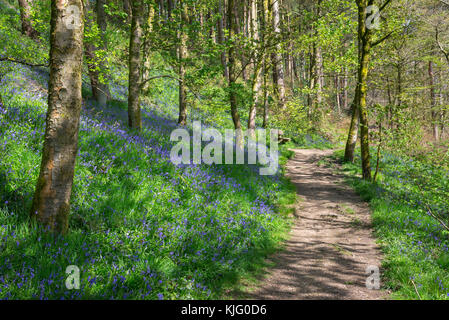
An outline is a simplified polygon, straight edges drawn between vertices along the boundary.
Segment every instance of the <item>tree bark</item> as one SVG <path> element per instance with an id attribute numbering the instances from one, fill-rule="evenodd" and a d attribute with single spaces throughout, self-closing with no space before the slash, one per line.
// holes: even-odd
<path id="1" fill-rule="evenodd" d="M 143 4 L 143 0 L 132 0 L 131 4 L 132 6 L 132 12 L 131 33 L 129 49 L 129 66 L 128 111 L 128 119 L 129 127 L 140 131 L 142 126 L 140 102 L 141 82 L 141 52 L 142 36 Z"/>
<path id="2" fill-rule="evenodd" d="M 250 34 L 255 46 L 255 52 L 253 62 L 253 73 L 251 87 L 252 91 L 251 92 L 252 96 L 248 120 L 248 132 L 251 137 L 255 137 L 255 129 L 257 110 L 258 105 L 260 104 L 261 90 L 263 80 L 262 77 L 262 68 L 264 60 L 265 54 L 264 49 L 259 46 L 258 18 L 257 13 L 257 4 L 256 0 L 250 0 L 250 11 L 251 15 L 250 22 Z M 262 44 L 266 43 L 265 42 L 265 37 L 266 36 L 262 35 Z"/>
<path id="3" fill-rule="evenodd" d="M 268 127 L 269 115 L 268 90 L 268 73 L 266 60 L 264 61 L 263 72 L 263 96 L 264 100 L 263 105 L 263 123 L 262 127 L 265 129 Z"/>
<path id="4" fill-rule="evenodd" d="M 223 2 L 221 2 L 225 0 L 219 0 L 219 11 L 220 17 L 218 23 L 218 31 L 219 43 L 224 46 L 225 42 L 224 29 L 224 25 L 225 15 L 223 7 Z M 230 78 L 229 77 L 227 62 L 226 54 L 226 50 L 223 50 L 221 54 L 221 61 L 223 69 L 223 74 L 226 79 Z"/>
<path id="5" fill-rule="evenodd" d="M 435 77 L 433 69 L 433 65 L 432 61 L 429 61 L 428 68 L 429 79 L 430 85 L 431 110 L 432 126 L 433 136 L 435 141 L 439 140 L 439 131 L 437 119 L 436 106 L 435 82 Z"/>
<path id="6" fill-rule="evenodd" d="M 83 0 L 68 0 L 67 2 L 55 1 L 51 2 L 50 71 L 48 105 L 45 136 L 39 177 L 35 191 L 30 215 L 50 230 L 61 233 L 66 233 L 68 229 L 68 220 L 70 209 L 70 202 L 78 145 L 78 135 L 79 123 L 82 101 L 82 77 L 83 36 L 84 32 Z M 67 17 L 74 13 L 67 10 L 67 6 L 75 6 L 79 8 L 76 24 L 67 24 Z"/>
<path id="7" fill-rule="evenodd" d="M 272 10 L 272 22 L 273 28 L 276 38 L 277 43 L 275 47 L 275 52 L 272 53 L 273 75 L 274 86 L 275 92 L 280 110 L 285 109 L 285 95 L 284 72 L 284 68 L 281 51 L 282 50 L 280 41 L 281 41 L 280 19 L 279 0 L 272 0 L 271 6 Z"/>
<path id="8" fill-rule="evenodd" d="M 354 162 L 354 154 L 358 136 L 359 122 L 359 110 L 356 104 L 357 100 L 358 100 L 357 96 L 359 93 L 358 87 L 357 85 L 354 101 L 351 106 L 352 114 L 351 118 L 351 122 L 346 145 L 345 150 L 344 161 L 349 162 Z"/>
<path id="9" fill-rule="evenodd" d="M 236 77 L 236 70 L 235 47 L 235 31 L 234 0 L 228 0 L 228 28 L 229 38 L 231 42 L 228 49 L 229 71 L 229 83 L 228 87 L 229 91 L 229 96 L 231 108 L 231 113 L 237 137 L 237 145 L 243 146 L 242 131 L 240 119 L 238 112 L 237 106 Z"/>
<path id="10" fill-rule="evenodd" d="M 132 0 L 123 0 L 123 6 L 124 10 L 127 14 L 127 21 L 128 23 L 132 21 L 132 6 L 131 1 L 134 1 Z"/>
<path id="11" fill-rule="evenodd" d="M 360 140 L 361 146 L 362 168 L 362 175 L 364 180 L 371 180 L 370 152 L 369 147 L 369 129 L 367 107 L 366 103 L 367 95 L 367 79 L 371 54 L 371 38 L 372 34 L 370 29 L 367 29 L 365 24 L 366 16 L 367 0 L 358 0 L 359 22 L 358 20 L 359 25 L 358 30 L 361 48 L 361 55 L 359 69 L 358 73 L 359 93 L 357 96 L 357 100 L 356 107 L 358 105 L 360 122 Z"/>
<path id="12" fill-rule="evenodd" d="M 85 56 L 88 68 L 89 77 L 91 85 L 92 96 L 98 103 L 100 89 L 99 72 L 97 66 L 96 47 L 90 43 L 85 42 L 84 45 Z M 94 19 L 93 15 L 94 13 L 91 8 L 90 1 L 86 1 L 84 8 L 85 24 L 85 28 L 88 30 L 92 28 L 94 23 Z"/>
<path id="13" fill-rule="evenodd" d="M 36 31 L 32 25 L 31 15 L 30 11 L 31 11 L 32 0 L 18 0 L 20 12 L 22 28 L 22 34 L 26 35 L 27 36 L 34 40 L 39 40 L 39 36 L 40 36 L 39 32 Z"/>
<path id="14" fill-rule="evenodd" d="M 143 65 L 142 78 L 143 84 L 142 91 L 144 95 L 147 94 L 150 88 L 150 81 L 147 80 L 150 78 L 151 59 L 150 60 L 151 55 L 150 46 L 150 38 L 151 37 L 147 36 L 153 32 L 153 24 L 155 21 L 155 12 L 154 7 L 150 4 L 148 4 L 147 18 L 146 16 L 148 26 L 147 33 L 148 33 L 145 38 L 143 52 L 144 58 L 143 56 L 144 61 Z"/>
<path id="15" fill-rule="evenodd" d="M 108 70 L 107 65 L 104 60 L 100 60 L 99 64 L 101 76 L 99 82 L 98 98 L 97 100 L 100 106 L 105 106 L 110 98 L 110 92 L 109 87 L 107 83 L 107 78 L 109 74 Z M 97 19 L 97 23 L 101 33 L 101 49 L 105 52 L 107 51 L 108 47 L 106 39 L 106 35 L 107 23 L 106 14 L 105 10 L 106 0 L 97 0 L 96 7 Z"/>
<path id="16" fill-rule="evenodd" d="M 187 90 L 185 82 L 185 77 L 186 73 L 185 66 L 185 60 L 187 57 L 187 33 L 185 29 L 188 23 L 188 7 L 186 3 L 182 0 L 180 1 L 181 13 L 181 27 L 179 36 L 180 38 L 180 45 L 178 49 L 179 65 L 179 79 L 180 77 L 179 86 L 179 113 L 178 124 L 184 126 L 187 124 Z"/>

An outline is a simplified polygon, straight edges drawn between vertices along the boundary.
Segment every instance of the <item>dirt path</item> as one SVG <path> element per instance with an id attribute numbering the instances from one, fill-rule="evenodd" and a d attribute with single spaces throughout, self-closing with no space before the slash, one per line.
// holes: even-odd
<path id="1" fill-rule="evenodd" d="M 373 237 L 370 225 L 370 213 L 368 207 L 353 190 L 343 184 L 341 176 L 337 175 L 329 168 L 316 164 L 323 157 L 333 153 L 328 150 L 295 150 L 296 156 L 287 163 L 288 175 L 297 188 L 297 193 L 303 201 L 299 203 L 296 212 L 298 219 L 284 250 L 273 257 L 276 266 L 262 282 L 262 286 L 251 291 L 246 297 L 253 299 L 385 299 L 388 293 L 378 290 L 370 290 L 366 288 L 366 267 L 371 266 L 380 266 L 381 255 Z"/>

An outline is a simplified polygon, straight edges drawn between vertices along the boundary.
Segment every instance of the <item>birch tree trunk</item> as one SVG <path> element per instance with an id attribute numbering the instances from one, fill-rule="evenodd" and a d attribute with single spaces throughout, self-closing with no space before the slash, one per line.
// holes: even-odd
<path id="1" fill-rule="evenodd" d="M 284 72 L 284 68 L 282 56 L 281 51 L 282 49 L 280 41 L 281 37 L 280 23 L 280 19 L 279 0 L 272 0 L 271 4 L 272 10 L 272 20 L 273 28 L 276 38 L 277 43 L 275 47 L 275 52 L 272 53 L 273 74 L 273 78 L 275 91 L 278 101 L 279 107 L 281 110 L 285 109 L 285 95 Z"/>

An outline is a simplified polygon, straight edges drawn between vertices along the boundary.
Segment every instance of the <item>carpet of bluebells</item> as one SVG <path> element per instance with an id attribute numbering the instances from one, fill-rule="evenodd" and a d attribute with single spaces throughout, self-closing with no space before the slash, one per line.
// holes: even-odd
<path id="1" fill-rule="evenodd" d="M 360 171 L 360 158 L 356 159 L 355 164 L 344 164 L 344 170 L 352 177 L 350 181 L 356 189 L 370 204 L 373 210 L 373 221 L 376 234 L 385 254 L 384 267 L 384 279 L 386 287 L 392 289 L 396 298 L 420 299 L 449 299 L 449 233 L 433 218 L 429 214 L 429 210 L 440 217 L 448 224 L 449 218 L 449 172 L 445 169 L 411 159 L 390 154 L 384 154 L 380 161 L 381 174 L 376 184 L 367 183 L 354 176 Z M 344 154 L 340 151 L 335 155 L 342 160 Z"/>
<path id="2" fill-rule="evenodd" d="M 243 277 L 250 274 L 267 255 L 277 249 L 291 222 L 282 207 L 294 200 L 294 190 L 281 174 L 274 176 L 259 176 L 257 166 L 231 165 L 173 165 L 169 159 L 172 143 L 168 137 L 177 124 L 168 114 L 147 106 L 143 108 L 143 133 L 137 134 L 126 128 L 126 90 L 119 86 L 111 88 L 115 100 L 102 110 L 88 99 L 84 101 L 80 127 L 79 146 L 72 198 L 69 233 L 65 236 L 56 236 L 46 232 L 28 218 L 33 192 L 39 169 L 45 124 L 47 70 L 8 65 L 9 71 L 1 79 L 0 90 L 4 103 L 0 108 L 0 299 L 209 299 L 222 297 L 227 288 Z M 80 267 L 80 290 L 69 290 L 66 286 L 66 268 L 72 264 Z"/>

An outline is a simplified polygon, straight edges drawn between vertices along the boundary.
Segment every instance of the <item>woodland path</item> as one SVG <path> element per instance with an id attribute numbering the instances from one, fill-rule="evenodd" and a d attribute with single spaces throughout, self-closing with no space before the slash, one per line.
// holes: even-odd
<path id="1" fill-rule="evenodd" d="M 249 299 L 385 299 L 389 296 L 383 290 L 370 290 L 366 288 L 367 266 L 381 266 L 381 253 L 372 232 L 370 210 L 367 203 L 363 202 L 354 191 L 343 183 L 343 177 L 335 173 L 333 169 L 318 165 L 319 159 L 332 154 L 332 150 L 294 150 L 296 156 L 287 163 L 287 175 L 296 186 L 298 196 L 302 199 L 296 206 L 296 221 L 284 250 L 278 253 L 271 258 L 275 264 L 274 268 L 268 271 L 267 277 L 261 281 L 259 287 L 249 289 L 244 296 Z"/>

